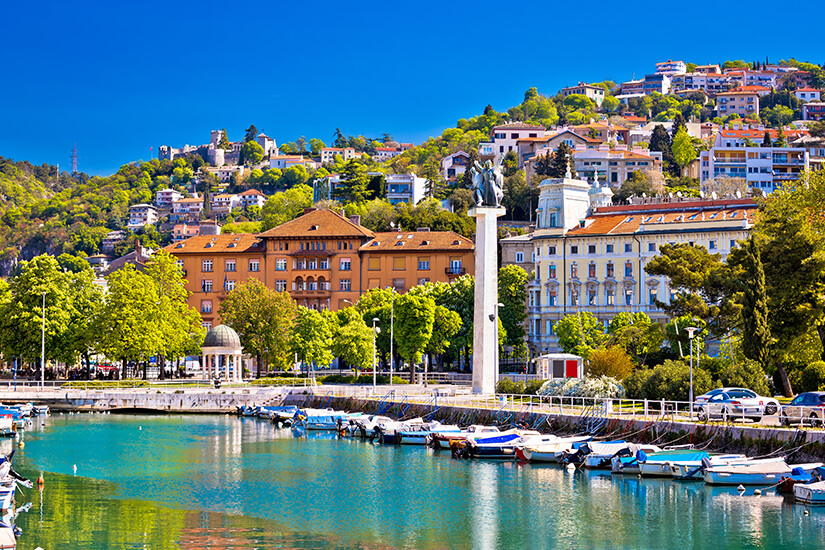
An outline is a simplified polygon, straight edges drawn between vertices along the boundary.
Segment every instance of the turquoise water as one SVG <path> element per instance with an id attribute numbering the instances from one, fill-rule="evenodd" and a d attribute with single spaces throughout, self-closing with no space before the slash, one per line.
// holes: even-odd
<path id="1" fill-rule="evenodd" d="M 825 545 L 825 510 L 803 508 L 772 494 L 739 496 L 732 488 L 709 488 L 701 484 L 567 471 L 554 466 L 517 465 L 511 462 L 453 461 L 449 454 L 416 447 L 384 447 L 323 434 L 300 439 L 263 421 L 223 416 L 130 416 L 83 414 L 53 416 L 36 422 L 24 435 L 25 447 L 14 456 L 17 471 L 34 479 L 42 470 L 47 484 L 42 492 L 23 489 L 17 504 L 32 502 L 32 509 L 18 517 L 20 549 L 199 548 L 283 548 L 332 549 L 355 548 L 480 548 L 816 548 Z"/>

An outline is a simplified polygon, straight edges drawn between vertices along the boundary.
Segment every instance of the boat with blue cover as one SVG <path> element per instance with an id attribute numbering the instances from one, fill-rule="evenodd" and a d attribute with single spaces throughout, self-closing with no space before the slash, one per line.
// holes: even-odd
<path id="1" fill-rule="evenodd" d="M 300 428 L 308 430 L 337 430 L 349 423 L 349 417 L 346 412 L 336 411 L 330 408 L 324 409 L 308 409 L 300 409 L 295 412 L 293 418 L 293 428 Z"/>
<path id="2" fill-rule="evenodd" d="M 822 463 L 793 464 L 789 466 L 784 460 L 780 462 L 756 462 L 736 465 L 722 466 L 705 466 L 703 474 L 703 478 L 706 484 L 713 485 L 760 485 L 771 486 L 779 484 L 783 478 L 789 478 L 795 481 L 806 481 L 811 478 L 812 472 L 822 467 Z"/>
<path id="3" fill-rule="evenodd" d="M 537 444 L 533 438 L 529 438 L 526 442 L 521 445 L 516 447 L 516 455 L 518 459 L 523 461 L 553 463 L 558 463 L 558 453 L 570 449 L 575 450 L 585 443 L 592 441 L 593 437 L 588 435 L 583 436 L 561 437 L 554 436 L 557 440 L 542 441 Z"/>
<path id="4" fill-rule="evenodd" d="M 516 457 L 516 450 L 517 446 L 521 445 L 526 437 L 540 435 L 537 431 L 531 430 L 511 429 L 496 435 L 485 437 L 478 437 L 466 440 L 469 446 L 469 456 L 476 458 L 507 459 L 512 459 Z"/>

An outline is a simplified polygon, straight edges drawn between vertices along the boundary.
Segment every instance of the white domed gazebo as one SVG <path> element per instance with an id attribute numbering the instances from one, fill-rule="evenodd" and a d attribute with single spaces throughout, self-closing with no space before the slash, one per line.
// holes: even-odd
<path id="1" fill-rule="evenodd" d="M 221 378 L 231 381 L 242 381 L 243 373 L 243 363 L 242 348 L 238 334 L 231 327 L 224 325 L 218 325 L 207 332 L 202 348 L 203 360 L 203 371 L 204 379 Z"/>

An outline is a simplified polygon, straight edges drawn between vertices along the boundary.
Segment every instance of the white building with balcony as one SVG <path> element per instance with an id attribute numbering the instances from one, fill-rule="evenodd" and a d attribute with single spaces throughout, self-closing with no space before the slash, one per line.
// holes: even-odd
<path id="1" fill-rule="evenodd" d="M 529 138 L 540 138 L 544 137 L 546 130 L 545 126 L 528 124 L 521 122 L 512 122 L 501 125 L 495 126 L 491 133 L 491 141 L 487 142 L 481 142 L 479 145 L 479 155 L 483 160 L 488 159 L 492 160 L 496 163 L 500 162 L 501 158 L 511 151 L 518 151 L 517 144 L 519 140 Z"/>
<path id="2" fill-rule="evenodd" d="M 158 208 L 170 208 L 172 203 L 183 198 L 183 194 L 171 188 L 167 188 L 159 191 L 156 193 L 155 204 Z"/>
<path id="3" fill-rule="evenodd" d="M 393 205 L 402 202 L 409 202 L 414 205 L 424 199 L 426 188 L 426 178 L 417 177 L 413 172 L 409 174 L 390 174 L 386 175 L 386 196 L 388 201 Z"/>
<path id="4" fill-rule="evenodd" d="M 758 116 L 759 112 L 759 93 L 755 91 L 730 91 L 717 94 L 717 114 L 722 117 L 737 114 L 743 117 Z"/>
<path id="5" fill-rule="evenodd" d="M 132 230 L 138 229 L 146 225 L 154 225 L 158 220 L 157 208 L 155 206 L 148 204 L 138 204 L 130 206 L 130 215 L 127 227 Z"/>
<path id="6" fill-rule="evenodd" d="M 800 178 L 802 172 L 810 168 L 808 151 L 801 147 L 723 147 L 717 146 L 700 153 L 700 185 L 704 189 L 711 180 L 729 178 L 740 178 L 745 180 L 749 188 L 758 189 L 766 194 Z"/>
<path id="7" fill-rule="evenodd" d="M 682 61 L 677 61 L 667 60 L 669 61 L 656 63 L 656 74 L 661 74 L 671 76 L 679 74 L 683 74 L 687 72 L 687 65 Z"/>

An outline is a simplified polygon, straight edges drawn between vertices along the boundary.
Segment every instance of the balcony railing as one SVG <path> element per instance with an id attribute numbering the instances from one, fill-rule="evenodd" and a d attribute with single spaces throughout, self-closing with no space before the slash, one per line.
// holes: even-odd
<path id="1" fill-rule="evenodd" d="M 454 266 L 450 266 L 450 267 L 445 268 L 445 274 L 450 275 L 463 275 L 466 273 L 466 269 L 463 267 Z"/>

